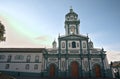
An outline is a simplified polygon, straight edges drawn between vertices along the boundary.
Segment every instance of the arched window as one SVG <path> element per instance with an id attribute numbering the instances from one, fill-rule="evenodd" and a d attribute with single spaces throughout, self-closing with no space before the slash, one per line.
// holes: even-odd
<path id="1" fill-rule="evenodd" d="M 10 65 L 8 64 L 6 64 L 5 69 L 9 69 Z"/>
<path id="2" fill-rule="evenodd" d="M 30 62 L 31 57 L 32 56 L 28 55 L 26 61 L 29 62 Z"/>
<path id="3" fill-rule="evenodd" d="M 72 48 L 76 48 L 76 42 L 72 42 Z"/>
<path id="4" fill-rule="evenodd" d="M 39 56 L 37 56 L 39 55 L 35 56 L 35 62 L 39 62 Z"/>
<path id="5" fill-rule="evenodd" d="M 83 48 L 86 48 L 86 44 L 87 43 L 83 42 Z"/>
<path id="6" fill-rule="evenodd" d="M 29 70 L 29 66 L 30 68 L 29 64 L 26 64 L 25 69 L 28 70 Z"/>
<path id="7" fill-rule="evenodd" d="M 62 48 L 65 48 L 65 42 L 62 42 Z"/>
<path id="8" fill-rule="evenodd" d="M 38 68 L 38 64 L 35 64 L 34 66 L 34 70 L 37 70 Z"/>
<path id="9" fill-rule="evenodd" d="M 12 58 L 12 55 L 9 55 L 7 61 L 8 62 L 10 62 Z"/>

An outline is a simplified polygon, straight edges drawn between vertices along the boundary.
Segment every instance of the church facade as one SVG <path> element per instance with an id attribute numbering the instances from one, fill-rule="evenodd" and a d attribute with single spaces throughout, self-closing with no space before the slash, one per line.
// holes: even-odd
<path id="1" fill-rule="evenodd" d="M 53 46 L 53 48 L 46 49 L 42 48 L 0 48 L 0 72 L 8 73 L 14 75 L 22 76 L 25 75 L 29 75 L 47 77 L 110 77 L 108 78 L 112 77 L 112 72 L 108 63 L 107 58 L 105 53 L 107 52 L 102 48 L 95 48 L 92 41 L 90 40 L 88 36 L 83 36 L 85 35 L 80 34 L 79 27 L 80 29 L 80 21 L 78 18 L 78 14 L 77 14 L 72 10 L 74 9 L 70 9 L 69 14 L 68 12 L 65 16 L 65 35 L 59 35 L 58 38 L 58 48 L 57 46 L 57 42 L 54 40 L 52 44 Z"/>

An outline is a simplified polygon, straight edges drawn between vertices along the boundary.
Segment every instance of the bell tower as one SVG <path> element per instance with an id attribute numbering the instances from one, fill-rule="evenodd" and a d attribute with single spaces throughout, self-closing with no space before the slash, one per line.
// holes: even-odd
<path id="1" fill-rule="evenodd" d="M 65 34 L 68 35 L 75 34 L 79 34 L 79 33 L 80 20 L 78 18 L 78 14 L 76 14 L 73 10 L 71 6 L 70 11 L 70 12 L 65 15 Z"/>

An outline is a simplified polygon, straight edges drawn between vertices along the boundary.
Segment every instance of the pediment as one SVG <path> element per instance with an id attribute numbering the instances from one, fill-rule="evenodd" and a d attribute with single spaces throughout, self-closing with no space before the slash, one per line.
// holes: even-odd
<path id="1" fill-rule="evenodd" d="M 59 38 L 61 39 L 67 39 L 71 40 L 76 39 L 88 39 L 88 37 L 87 36 L 79 35 L 69 35 L 65 36 Z"/>

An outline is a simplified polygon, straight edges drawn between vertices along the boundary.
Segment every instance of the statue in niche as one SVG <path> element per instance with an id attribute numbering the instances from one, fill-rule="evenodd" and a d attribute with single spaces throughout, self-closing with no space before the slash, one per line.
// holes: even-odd
<path id="1" fill-rule="evenodd" d="M 83 63 L 84 65 L 85 71 L 88 71 L 88 61 L 86 59 Z"/>
<path id="2" fill-rule="evenodd" d="M 86 48 L 86 44 L 87 43 L 83 42 L 83 48 Z"/>
<path id="3" fill-rule="evenodd" d="M 66 43 L 62 42 L 62 48 L 65 48 L 65 44 Z"/>
<path id="4" fill-rule="evenodd" d="M 62 61 L 62 68 L 64 72 L 65 70 L 65 61 Z"/>

